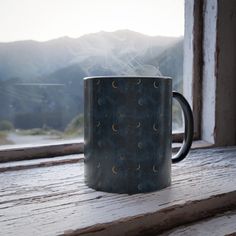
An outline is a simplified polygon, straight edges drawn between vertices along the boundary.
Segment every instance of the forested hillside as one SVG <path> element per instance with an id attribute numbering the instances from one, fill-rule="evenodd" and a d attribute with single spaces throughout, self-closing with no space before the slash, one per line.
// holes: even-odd
<path id="1" fill-rule="evenodd" d="M 83 78 L 87 76 L 112 75 L 141 75 L 148 76 L 163 75 L 173 77 L 173 82 L 175 89 L 182 90 L 183 60 L 183 38 L 155 37 L 148 36 L 127 30 L 122 30 L 111 33 L 105 32 L 85 35 L 76 39 L 66 37 L 48 41 L 46 42 L 24 41 L 8 43 L 0 43 L 0 120 L 8 120 L 17 128 L 23 129 L 38 128 L 45 126 L 60 130 L 64 130 L 67 125 L 74 117 L 83 112 Z"/>

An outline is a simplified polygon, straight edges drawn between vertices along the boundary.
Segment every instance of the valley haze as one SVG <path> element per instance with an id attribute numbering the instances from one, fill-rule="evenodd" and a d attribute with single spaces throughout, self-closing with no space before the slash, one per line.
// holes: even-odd
<path id="1" fill-rule="evenodd" d="M 73 119 L 75 117 L 83 113 L 83 78 L 89 76 L 129 75 L 152 76 L 162 75 L 172 77 L 174 89 L 181 91 L 182 87 L 183 65 L 183 37 L 148 36 L 140 33 L 128 30 L 120 30 L 113 32 L 101 32 L 89 34 L 77 38 L 63 37 L 43 42 L 30 40 L 5 43 L 0 43 L 0 120 L 8 120 L 18 129 L 27 129 L 47 127 L 63 131 Z"/>

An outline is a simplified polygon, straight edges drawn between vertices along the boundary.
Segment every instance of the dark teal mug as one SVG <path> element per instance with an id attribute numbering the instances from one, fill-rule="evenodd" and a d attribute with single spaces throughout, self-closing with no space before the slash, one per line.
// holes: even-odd
<path id="1" fill-rule="evenodd" d="M 102 191 L 131 194 L 135 193 L 155 191 L 166 187 L 171 184 L 171 163 L 175 163 L 184 159 L 188 153 L 192 144 L 193 132 L 193 117 L 191 109 L 187 101 L 180 93 L 172 92 L 172 79 L 165 77 L 148 77 L 124 76 L 114 77 L 89 77 L 84 79 L 84 137 L 85 143 L 84 150 L 85 158 L 84 162 L 85 170 L 85 183 L 91 188 Z M 178 153 L 173 158 L 171 145 L 172 141 L 172 100 L 173 96 L 180 103 L 184 116 L 185 129 L 184 142 Z"/>

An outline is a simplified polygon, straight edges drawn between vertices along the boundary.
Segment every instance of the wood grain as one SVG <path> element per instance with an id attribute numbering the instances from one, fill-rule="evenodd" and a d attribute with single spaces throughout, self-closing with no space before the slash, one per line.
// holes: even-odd
<path id="1" fill-rule="evenodd" d="M 55 165 L 61 165 L 75 163 L 79 162 L 84 160 L 84 155 L 82 154 L 72 154 L 74 155 L 69 155 L 56 157 L 52 158 L 44 158 L 29 160 L 18 161 L 2 163 L 0 165 L 0 174 L 1 172 L 12 171 L 17 171 L 25 169 L 29 169 L 43 167 L 47 167 Z"/>
<path id="2" fill-rule="evenodd" d="M 214 217 L 200 221 L 194 223 L 187 226 L 182 226 L 169 231 L 162 234 L 159 236 L 184 236 L 182 235 L 191 236 L 203 236 L 201 235 L 208 236 L 235 236 L 236 234 L 236 211 L 231 211 L 233 212 L 226 212 L 226 213 L 222 215 L 218 215 Z"/>
<path id="3" fill-rule="evenodd" d="M 32 144 L 27 146 L 23 145 L 12 145 L 0 146 L 0 163 L 19 161 L 34 160 L 46 158 L 62 156 L 76 154 L 80 154 L 84 152 L 84 143 L 65 141 L 60 142 L 52 143 L 45 145 L 46 144 L 38 145 Z M 173 134 L 173 141 L 177 140 L 181 143 L 172 143 L 172 151 L 177 151 L 182 145 L 183 135 L 181 134 Z M 212 146 L 212 144 L 201 140 L 197 140 L 192 143 L 191 149 L 206 148 Z"/>
<path id="4" fill-rule="evenodd" d="M 144 194 L 129 195 L 123 194 L 114 194 L 95 191 L 85 186 L 83 176 L 83 162 L 14 171 L 7 171 L 0 174 L 0 223 L 1 235 L 7 236 L 12 235 L 106 235 L 152 235 L 183 224 L 211 216 L 217 213 L 236 207 L 236 147 L 224 149 L 214 149 L 194 150 L 185 161 L 172 166 L 172 186 L 160 191 Z"/>
<path id="5" fill-rule="evenodd" d="M 18 145 L 11 145 L 11 147 L 8 147 L 4 148 L 4 146 L 0 148 L 0 163 L 7 162 L 16 161 L 29 160 L 41 158 L 46 158 L 50 157 L 63 156 L 72 154 L 76 154 L 83 153 L 84 147 L 84 143 L 72 143 L 66 142 L 62 143 L 58 142 L 57 143 L 45 145 L 30 145 L 26 146 Z"/>

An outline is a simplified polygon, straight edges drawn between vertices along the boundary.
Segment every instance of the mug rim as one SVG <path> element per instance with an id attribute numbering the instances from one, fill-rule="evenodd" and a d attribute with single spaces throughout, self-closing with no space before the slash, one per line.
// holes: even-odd
<path id="1" fill-rule="evenodd" d="M 84 77 L 83 80 L 98 79 L 125 79 L 123 78 L 130 79 L 161 79 L 169 81 L 170 79 L 172 82 L 172 78 L 167 76 L 136 76 L 122 75 L 120 76 L 94 76 Z"/>

